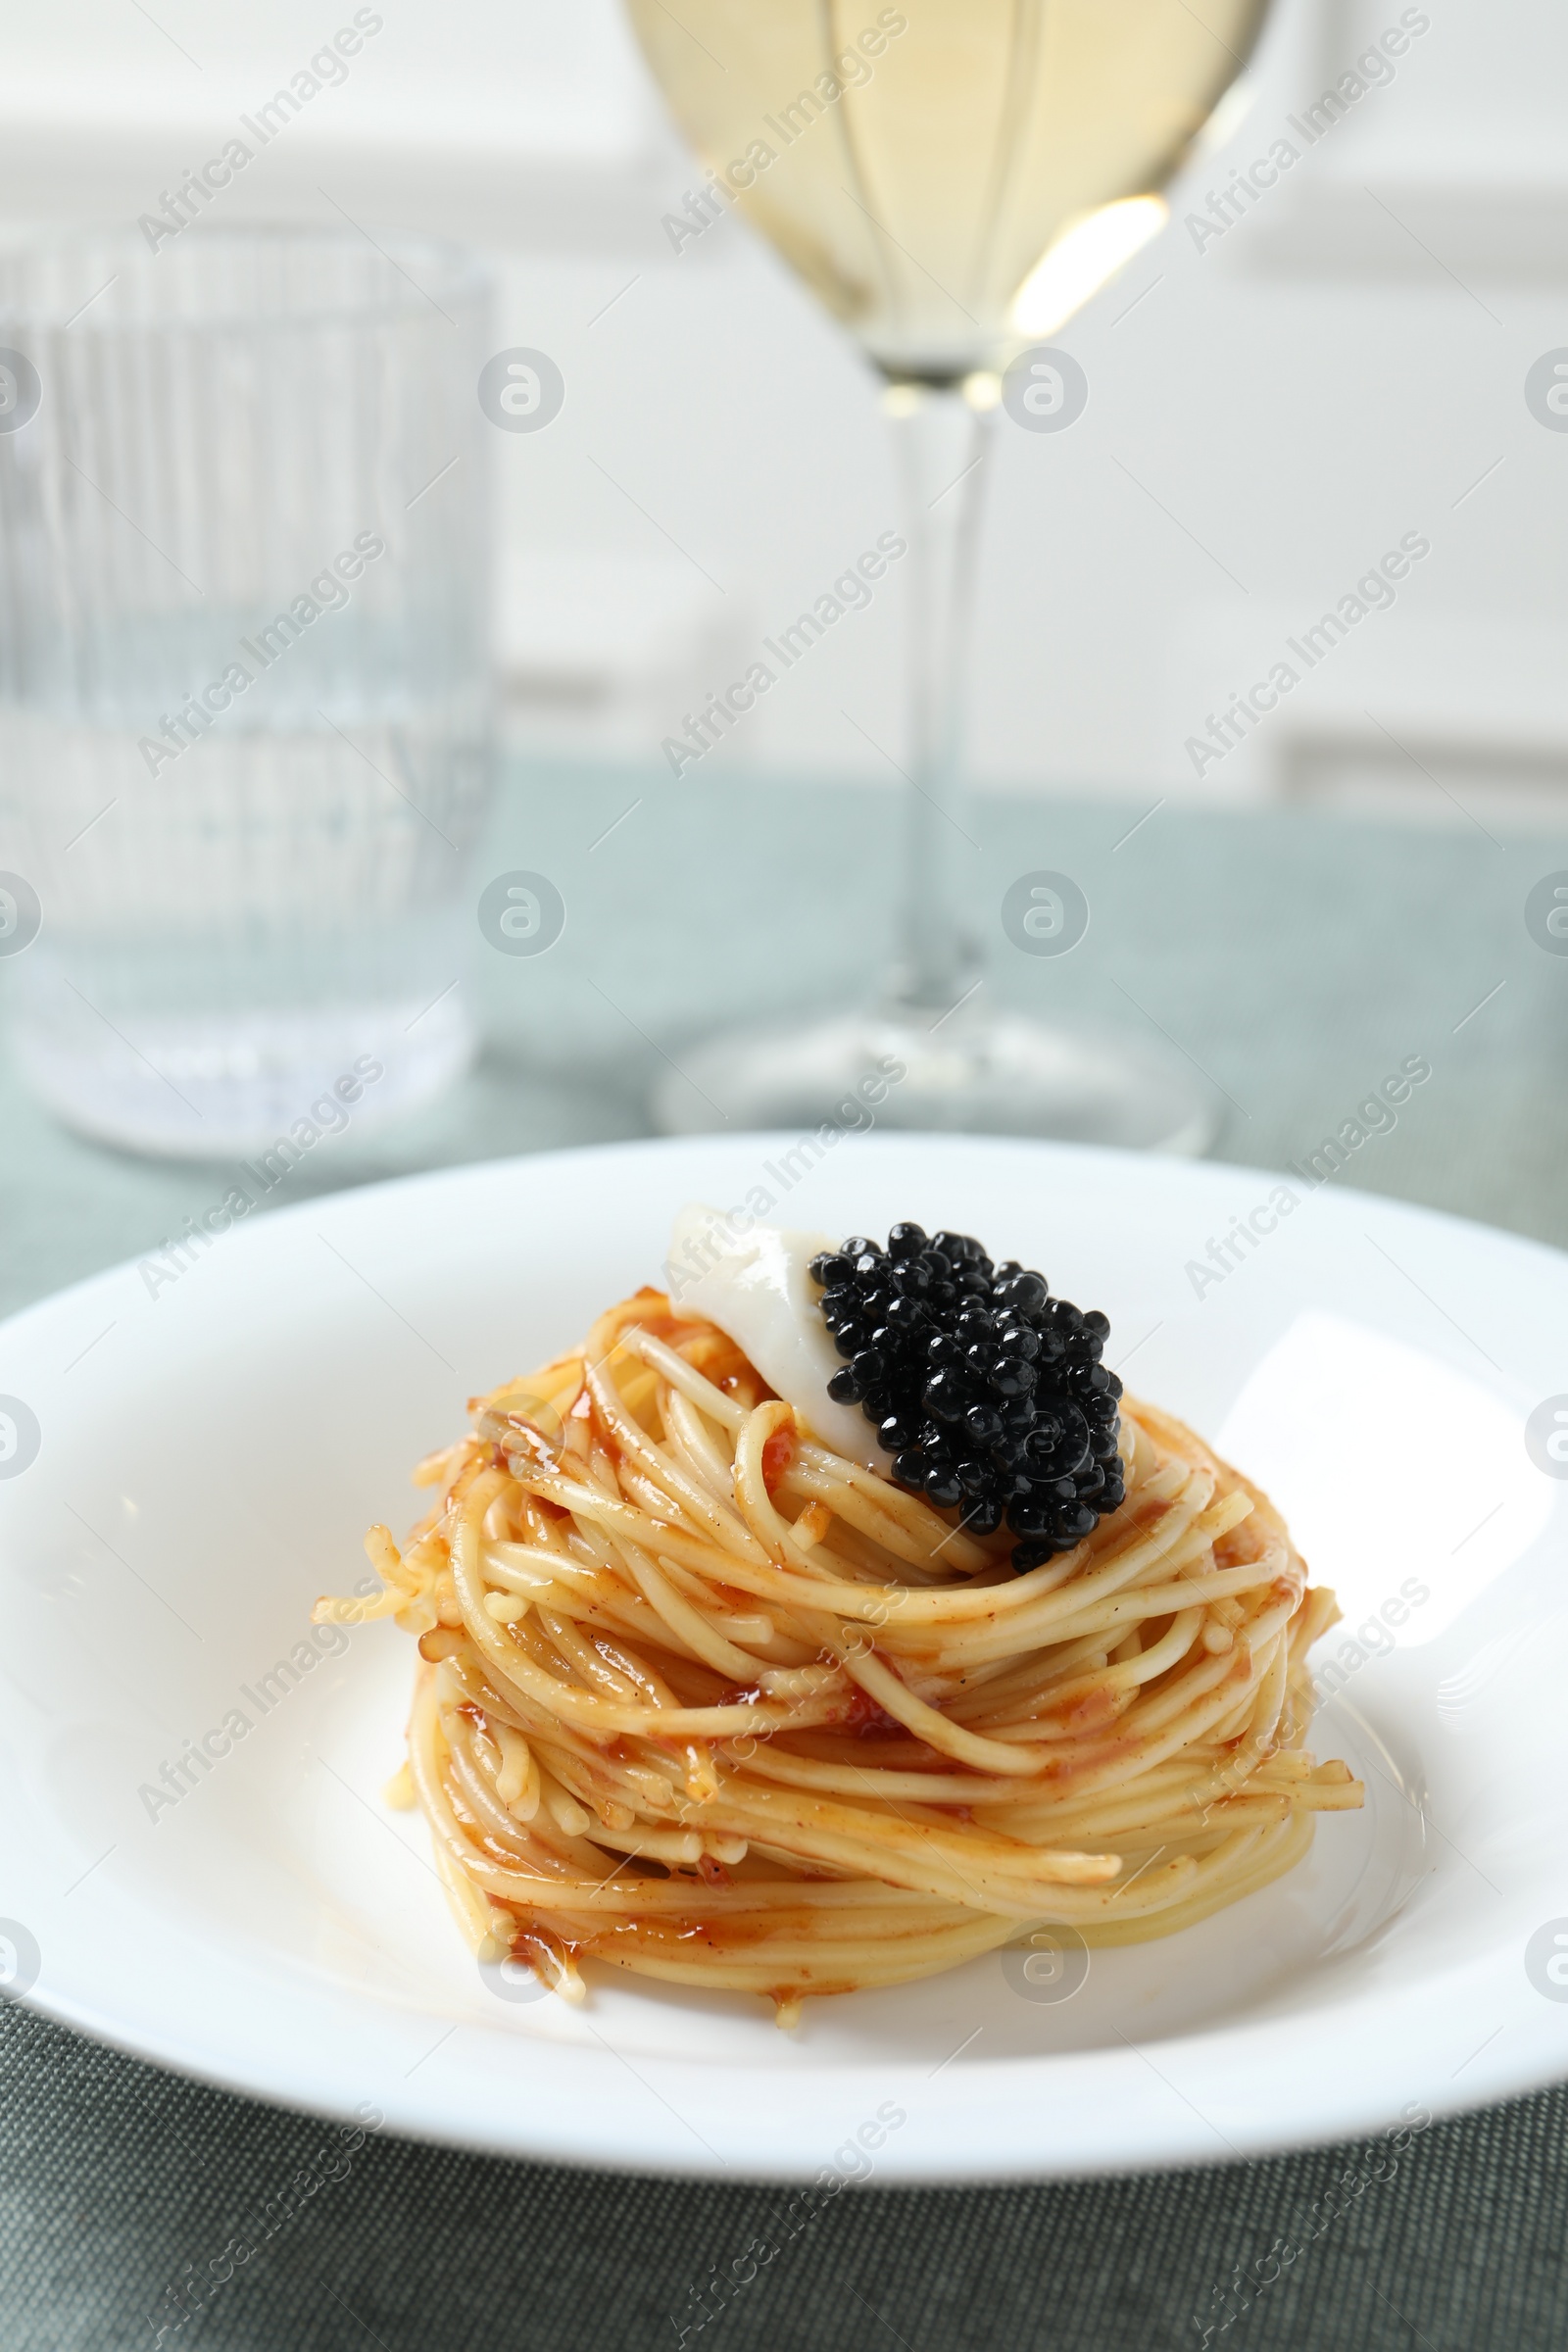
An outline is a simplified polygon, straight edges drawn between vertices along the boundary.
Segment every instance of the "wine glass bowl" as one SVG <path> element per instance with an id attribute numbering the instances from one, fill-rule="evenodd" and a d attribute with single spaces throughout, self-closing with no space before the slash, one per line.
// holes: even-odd
<path id="1" fill-rule="evenodd" d="M 1033 274 L 1061 239 L 1102 209 L 1156 193 L 1173 175 L 1246 61 L 1262 23 L 1263 0 L 909 0 L 874 13 L 857 0 L 684 0 L 673 14 L 659 0 L 628 0 L 632 21 L 653 70 L 719 194 L 740 208 L 890 378 L 950 384 L 982 368 L 1000 368 L 1032 330 L 1015 316 Z"/>

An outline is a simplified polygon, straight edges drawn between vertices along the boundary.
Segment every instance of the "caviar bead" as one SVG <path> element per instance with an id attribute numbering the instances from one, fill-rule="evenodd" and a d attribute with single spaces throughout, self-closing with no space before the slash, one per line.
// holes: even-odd
<path id="1" fill-rule="evenodd" d="M 1108 1336 L 1110 1327 L 1108 1319 L 1102 1310 L 1093 1309 L 1086 1312 L 1083 1319 L 1085 1327 L 1092 1332 L 1102 1341 Z"/>
<path id="2" fill-rule="evenodd" d="M 836 1402 L 853 1403 L 859 1401 L 859 1386 L 851 1367 L 846 1365 L 833 1375 L 827 1384 L 829 1396 Z"/>
<path id="3" fill-rule="evenodd" d="M 968 1401 L 964 1387 L 956 1375 L 948 1371 L 939 1371 L 927 1384 L 923 1392 L 923 1400 L 928 1410 L 941 1421 L 956 1422 L 962 1417 Z"/>
<path id="4" fill-rule="evenodd" d="M 896 1259 L 907 1259 L 913 1257 L 924 1249 L 927 1237 L 920 1225 L 910 1222 L 903 1222 L 892 1227 L 888 1239 L 888 1255 Z"/>

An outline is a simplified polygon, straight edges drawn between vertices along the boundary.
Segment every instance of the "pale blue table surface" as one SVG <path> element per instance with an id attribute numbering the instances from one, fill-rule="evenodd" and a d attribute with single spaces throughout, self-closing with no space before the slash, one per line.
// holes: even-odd
<path id="1" fill-rule="evenodd" d="M 1445 829 L 1368 824 L 1279 810 L 1239 815 L 1161 808 L 1116 849 L 1155 795 L 1140 803 L 992 799 L 983 808 L 975 894 L 997 1001 L 1161 1043 L 1160 1029 L 1231 1098 L 1218 1156 L 1278 1167 L 1334 1131 L 1389 1067 L 1420 1053 L 1435 1072 L 1398 1124 L 1355 1155 L 1355 1183 L 1568 1244 L 1568 958 L 1544 954 L 1525 931 L 1523 905 L 1532 882 L 1568 860 L 1568 840 L 1485 833 L 1458 817 Z M 870 988 L 887 947 L 896 804 L 884 792 L 514 767 L 499 802 L 481 862 L 483 876 L 522 866 L 550 874 L 568 906 L 563 938 L 538 958 L 504 957 L 477 944 L 475 984 L 489 1044 L 472 1075 L 436 1106 L 368 1140 L 355 1130 L 324 1143 L 270 1203 L 410 1169 L 646 1133 L 645 1095 L 685 1042 L 718 1021 L 847 1003 Z M 131 1159 L 63 1134 L 0 1062 L 0 1311 L 145 1249 L 213 1198 L 214 1168 Z M 1014 875 L 1041 867 L 1069 871 L 1088 895 L 1093 916 L 1083 944 L 1060 959 L 1024 956 L 1002 934 L 999 904 Z"/>

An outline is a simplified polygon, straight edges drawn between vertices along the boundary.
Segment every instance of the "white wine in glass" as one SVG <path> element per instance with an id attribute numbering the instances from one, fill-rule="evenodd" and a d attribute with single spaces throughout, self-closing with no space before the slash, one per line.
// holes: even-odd
<path id="1" fill-rule="evenodd" d="M 1160 194 L 1244 67 L 1259 31 L 1267 0 L 627 0 L 652 70 L 707 168 L 710 206 L 742 210 L 860 344 L 882 374 L 904 472 L 912 629 L 900 961 L 878 1005 L 827 1021 L 713 1038 L 691 1051 L 656 1100 L 662 1125 L 687 1131 L 712 1125 L 715 1103 L 733 1125 L 810 1125 L 824 1119 L 870 1067 L 892 1053 L 908 1071 L 882 1107 L 884 1123 L 1200 1150 L 1213 1132 L 1212 1098 L 1158 1056 L 990 1010 L 968 910 L 974 852 L 963 805 L 960 745 L 966 641 L 986 448 L 1007 362 L 1059 327 L 1164 220 Z"/>

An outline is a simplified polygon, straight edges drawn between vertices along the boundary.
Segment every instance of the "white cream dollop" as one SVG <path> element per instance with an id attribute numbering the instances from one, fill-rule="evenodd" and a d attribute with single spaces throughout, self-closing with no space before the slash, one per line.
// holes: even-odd
<path id="1" fill-rule="evenodd" d="M 777 1395 L 793 1407 L 803 1428 L 833 1450 L 885 1474 L 890 1460 L 858 1407 L 834 1401 L 826 1385 L 842 1363 L 819 1311 L 820 1292 L 807 1270 L 814 1255 L 838 1247 L 832 1235 L 755 1223 L 742 1235 L 724 1212 L 695 1201 L 682 1209 L 674 1220 L 667 1268 L 672 1302 L 705 1315 L 735 1342 Z"/>

